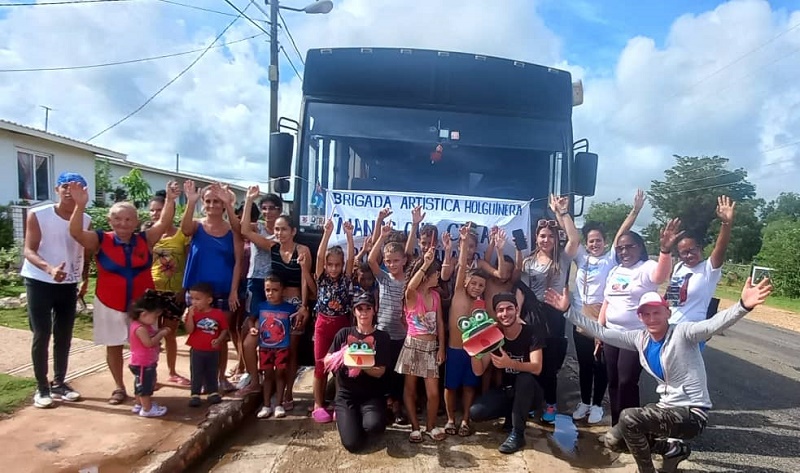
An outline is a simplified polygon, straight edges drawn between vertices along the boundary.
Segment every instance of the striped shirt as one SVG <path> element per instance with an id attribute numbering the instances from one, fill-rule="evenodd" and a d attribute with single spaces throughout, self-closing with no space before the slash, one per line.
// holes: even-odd
<path id="1" fill-rule="evenodd" d="M 403 291 L 405 282 L 394 279 L 388 272 L 381 271 L 376 275 L 376 279 L 379 286 L 379 297 L 380 303 L 378 308 L 377 321 L 377 328 L 389 334 L 391 340 L 404 340 L 406 337 L 406 330 L 402 322 L 404 316 L 403 311 L 403 302 L 404 296 Z"/>

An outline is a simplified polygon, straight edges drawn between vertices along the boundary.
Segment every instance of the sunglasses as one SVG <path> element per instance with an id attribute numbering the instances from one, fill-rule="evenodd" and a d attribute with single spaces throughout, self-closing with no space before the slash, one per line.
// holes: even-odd
<path id="1" fill-rule="evenodd" d="M 558 222 L 555 220 L 540 219 L 537 224 L 537 228 L 541 228 L 546 227 L 554 228 L 558 227 Z"/>

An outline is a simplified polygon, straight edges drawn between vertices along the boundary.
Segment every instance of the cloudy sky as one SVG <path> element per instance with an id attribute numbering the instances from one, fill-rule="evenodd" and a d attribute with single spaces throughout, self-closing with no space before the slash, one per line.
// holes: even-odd
<path id="1" fill-rule="evenodd" d="M 584 81 L 585 103 L 574 111 L 575 138 L 586 137 L 601 157 L 597 200 L 630 199 L 636 187 L 646 187 L 672 163 L 672 155 L 722 155 L 748 170 L 762 197 L 771 198 L 781 191 L 798 189 L 800 136 L 800 0 L 757 1 L 643 0 L 638 2 L 571 0 L 335 0 L 335 9 L 328 15 L 283 14 L 300 51 L 318 47 L 377 46 L 424 48 L 488 54 L 564 68 Z M 52 107 L 49 130 L 86 141 L 133 111 L 196 59 L 200 52 L 235 18 L 235 11 L 223 0 L 132 0 L 78 5 L 0 7 L 0 118 L 43 128 L 44 112 L 39 105 Z M 265 35 L 242 41 L 262 32 L 246 20 L 238 20 L 220 40 L 237 43 L 213 49 L 141 111 L 91 142 L 128 154 L 132 160 L 172 169 L 176 152 L 181 154 L 181 170 L 252 181 L 266 173 L 269 101 L 267 69 L 269 46 Z M 282 55 L 280 115 L 298 117 L 301 83 Z M 7 70 L 71 67 L 129 60 L 199 50 L 171 58 L 108 67 L 12 73 Z M 278 38 L 302 75 L 302 64 L 283 30 Z M 284 4 L 302 8 L 307 0 L 282 0 Z M 252 6 L 246 13 L 254 19 L 266 19 Z M 231 0 L 243 10 L 249 0 Z"/>

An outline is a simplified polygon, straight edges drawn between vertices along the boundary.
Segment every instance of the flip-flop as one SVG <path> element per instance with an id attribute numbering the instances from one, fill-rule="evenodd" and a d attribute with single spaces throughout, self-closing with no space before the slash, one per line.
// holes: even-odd
<path id="1" fill-rule="evenodd" d="M 190 386 L 191 384 L 190 380 L 180 375 L 173 375 L 168 378 L 167 382 L 181 386 Z"/>
<path id="2" fill-rule="evenodd" d="M 435 427 L 430 431 L 425 430 L 425 434 L 429 436 L 433 440 L 438 442 L 446 439 L 447 435 L 445 431 L 439 427 Z"/>
<path id="3" fill-rule="evenodd" d="M 420 430 L 414 430 L 410 433 L 409 438 L 409 442 L 412 443 L 422 443 L 424 439 Z"/>
<path id="4" fill-rule="evenodd" d="M 466 437 L 472 435 L 473 432 L 468 424 L 462 421 L 462 422 L 458 430 L 458 436 L 462 437 Z"/>
<path id="5" fill-rule="evenodd" d="M 457 435 L 458 431 L 457 430 L 454 422 L 447 422 L 444 429 L 445 433 L 449 435 Z"/>
<path id="6" fill-rule="evenodd" d="M 108 399 L 108 403 L 112 405 L 118 405 L 123 403 L 127 399 L 127 395 L 124 389 L 117 389 L 112 392 L 112 396 Z"/>

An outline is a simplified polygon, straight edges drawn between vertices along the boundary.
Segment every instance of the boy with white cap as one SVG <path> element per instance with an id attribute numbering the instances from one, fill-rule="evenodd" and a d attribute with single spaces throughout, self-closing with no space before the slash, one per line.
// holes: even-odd
<path id="1" fill-rule="evenodd" d="M 651 453 L 662 454 L 664 459 L 662 471 L 675 471 L 679 462 L 691 455 L 689 445 L 678 439 L 690 439 L 702 433 L 708 420 L 708 412 L 712 406 L 707 386 L 705 367 L 699 344 L 715 334 L 732 326 L 757 306 L 763 303 L 772 291 L 772 287 L 766 279 L 754 286 L 748 277 L 738 303 L 707 320 L 670 325 L 669 320 L 671 314 L 668 303 L 656 292 L 645 293 L 640 300 L 638 315 L 646 329 L 621 331 L 604 327 L 571 308 L 566 289 L 561 294 L 549 289 L 545 297 L 547 303 L 565 312 L 565 317 L 594 337 L 619 348 L 638 351 L 642 367 L 658 381 L 659 402 L 641 407 L 624 409 L 620 416 L 620 429 L 627 445 L 637 464 L 640 473 L 656 473 L 651 457 Z"/>

